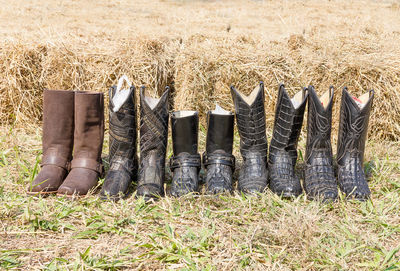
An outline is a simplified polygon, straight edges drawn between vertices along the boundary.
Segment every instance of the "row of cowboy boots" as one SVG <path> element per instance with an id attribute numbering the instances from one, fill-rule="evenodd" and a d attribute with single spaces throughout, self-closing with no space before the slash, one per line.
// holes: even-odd
<path id="1" fill-rule="evenodd" d="M 103 93 L 74 91 L 50 90 L 44 90 L 43 113 L 43 134 L 42 141 L 43 157 L 41 163 L 41 170 L 37 176 L 30 185 L 27 193 L 31 195 L 41 194 L 43 195 L 54 194 L 70 196 L 87 194 L 90 189 L 96 186 L 99 178 L 103 173 L 103 168 L 101 160 L 101 155 L 104 133 L 104 100 Z"/>
<path id="2" fill-rule="evenodd" d="M 140 89 L 140 162 L 136 196 L 143 197 L 147 200 L 164 195 L 165 167 L 165 160 L 167 145 L 169 115 L 168 111 L 169 103 L 169 89 L 168 87 L 158 100 L 145 95 L 145 87 Z M 128 194 L 130 185 L 135 178 L 138 169 L 136 151 L 136 123 L 135 98 L 135 88 L 131 86 L 126 101 L 116 110 L 113 101 L 119 94 L 114 86 L 110 90 L 110 167 L 100 194 L 102 199 L 120 199 Z M 173 173 L 173 179 L 171 189 L 171 196 L 181 196 L 199 190 L 199 180 L 198 176 L 201 165 L 201 158 L 198 152 L 198 111 L 175 111 L 171 115 L 173 150 L 174 155 L 170 160 L 170 168 Z M 233 113 L 218 108 L 208 113 L 208 126 L 206 151 L 203 155 L 203 163 L 207 170 L 206 183 L 208 192 L 213 194 L 232 190 L 232 174 L 234 170 L 235 161 L 232 155 L 234 119 Z"/>

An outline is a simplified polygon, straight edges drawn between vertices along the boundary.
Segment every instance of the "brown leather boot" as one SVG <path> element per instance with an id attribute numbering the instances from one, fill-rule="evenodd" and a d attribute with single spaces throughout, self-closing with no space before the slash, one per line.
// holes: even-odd
<path id="1" fill-rule="evenodd" d="M 32 195 L 43 195 L 55 193 L 64 180 L 68 172 L 69 166 L 72 156 L 73 141 L 74 121 L 74 100 L 75 94 L 73 91 L 53 90 L 44 90 L 43 109 L 43 135 L 42 140 L 43 156 L 41 164 L 41 171 L 29 187 L 27 194 Z"/>
<path id="2" fill-rule="evenodd" d="M 103 93 L 93 92 L 76 92 L 75 97 L 75 121 L 74 144 L 74 156 L 71 162 L 71 170 L 64 182 L 59 188 L 57 194 L 70 196 L 75 195 L 86 195 L 90 189 L 97 185 L 99 176 L 103 174 L 103 168 L 101 160 L 101 155 L 104 133 L 104 97 Z"/>

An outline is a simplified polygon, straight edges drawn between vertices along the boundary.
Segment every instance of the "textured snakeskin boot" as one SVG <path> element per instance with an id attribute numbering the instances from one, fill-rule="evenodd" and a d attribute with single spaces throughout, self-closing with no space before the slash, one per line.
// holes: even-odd
<path id="1" fill-rule="evenodd" d="M 169 118 L 168 109 L 169 87 L 166 87 L 165 91 L 159 99 L 156 99 L 146 96 L 144 87 L 142 87 L 140 94 L 140 117 L 141 115 L 140 124 L 140 167 L 136 197 L 144 197 L 145 201 L 165 195 L 164 194 L 165 168 L 165 161 L 168 133 L 168 122 Z"/>
<path id="2" fill-rule="evenodd" d="M 337 183 L 334 174 L 331 141 L 331 132 L 332 110 L 334 90 L 332 86 L 319 100 L 319 98 L 313 86 L 309 86 L 308 91 L 309 95 L 308 100 L 307 138 L 306 149 L 306 164 L 304 186 L 308 198 L 313 199 L 320 199 L 325 202 L 334 200 L 338 197 Z"/>
<path id="3" fill-rule="evenodd" d="M 171 189 L 171 195 L 175 197 L 179 197 L 194 192 L 198 192 L 199 189 L 198 176 L 201 165 L 201 158 L 198 152 L 198 112 L 194 111 L 176 111 L 171 114 L 172 137 L 173 145 L 173 156 L 170 160 L 170 168 L 173 173 L 173 177 Z"/>
<path id="4" fill-rule="evenodd" d="M 291 99 L 285 89 L 284 85 L 280 85 L 279 90 L 276 108 L 273 135 L 270 146 L 268 166 L 269 172 L 270 189 L 277 194 L 287 198 L 291 197 L 295 197 L 301 194 L 302 190 L 299 177 L 295 173 L 295 166 L 297 158 L 297 145 L 302 126 L 307 97 L 306 89 L 299 92 Z"/>
<path id="5" fill-rule="evenodd" d="M 374 91 L 372 90 L 357 98 L 352 97 L 344 87 L 342 94 L 340 117 L 340 123 L 338 137 L 337 159 L 338 167 L 338 180 L 340 189 L 348 196 L 360 200 L 366 200 L 370 195 L 370 190 L 368 186 L 363 168 L 363 159 L 368 127 L 369 117 L 372 106 Z"/>
<path id="6" fill-rule="evenodd" d="M 137 129 L 136 116 L 135 93 L 135 87 L 133 86 L 123 92 L 117 92 L 116 86 L 110 87 L 109 96 L 110 97 L 109 104 L 109 159 L 110 167 L 105 179 L 100 195 L 102 199 L 108 199 L 116 200 L 122 198 L 126 195 L 133 180 L 136 179 L 137 169 L 137 158 L 136 151 Z"/>
<path id="7" fill-rule="evenodd" d="M 227 192 L 232 193 L 232 176 L 235 166 L 235 157 L 232 155 L 234 123 L 234 117 L 233 113 L 222 109 L 222 108 L 218 106 L 215 110 L 207 112 L 207 120 L 208 126 L 206 144 L 206 152 L 203 153 L 203 163 L 207 171 L 206 178 L 206 193 L 211 194 L 217 194 Z"/>
<path id="8" fill-rule="evenodd" d="M 240 137 L 240 151 L 243 158 L 243 164 L 239 174 L 238 185 L 239 192 L 250 193 L 263 192 L 267 185 L 268 174 L 267 169 L 267 159 L 268 145 L 266 137 L 265 109 L 264 108 L 264 85 L 261 81 L 258 87 L 256 87 L 249 96 L 245 96 L 232 86 L 231 91 L 235 106 L 236 121 Z"/>

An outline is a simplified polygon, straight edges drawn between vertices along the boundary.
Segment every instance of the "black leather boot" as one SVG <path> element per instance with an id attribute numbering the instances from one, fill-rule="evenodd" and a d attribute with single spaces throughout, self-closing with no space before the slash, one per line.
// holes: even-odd
<path id="1" fill-rule="evenodd" d="M 245 96 L 238 91 L 232 86 L 231 91 L 235 106 L 236 121 L 240 137 L 240 149 L 243 159 L 243 164 L 239 173 L 238 186 L 239 191 L 246 193 L 250 193 L 263 192 L 267 185 L 268 172 L 267 171 L 267 159 L 268 145 L 266 137 L 265 109 L 264 108 L 264 86 L 262 82 L 257 86 L 249 96 Z"/>
<path id="2" fill-rule="evenodd" d="M 282 83 L 279 88 L 278 98 L 276 108 L 273 135 L 270 146 L 268 166 L 269 172 L 270 189 L 277 194 L 287 198 L 291 197 L 295 197 L 301 194 L 302 190 L 299 177 L 295 173 L 295 166 L 297 158 L 297 145 L 302 126 L 307 97 L 306 89 L 299 92 L 291 100 Z"/>
<path id="3" fill-rule="evenodd" d="M 217 194 L 225 192 L 232 193 L 232 176 L 235 166 L 235 158 L 232 154 L 234 123 L 234 116 L 232 112 L 226 111 L 217 106 L 216 110 L 210 111 L 208 112 L 207 117 L 208 126 L 206 144 L 206 151 L 203 155 L 203 163 L 207 171 L 206 178 L 206 193 L 211 194 Z"/>
<path id="4" fill-rule="evenodd" d="M 368 186 L 363 168 L 363 159 L 368 127 L 369 117 L 372 106 L 374 91 L 372 90 L 358 98 L 354 98 L 348 93 L 347 88 L 344 88 L 342 94 L 340 117 L 340 123 L 338 137 L 337 152 L 338 174 L 338 180 L 340 189 L 348 196 L 360 200 L 365 200 L 369 198 L 370 194 L 370 190 Z"/>
<path id="5" fill-rule="evenodd" d="M 169 87 L 166 87 L 165 91 L 159 99 L 155 99 L 147 96 L 145 96 L 145 88 L 143 86 L 140 92 L 140 117 L 141 115 L 140 124 L 140 167 L 136 197 L 144 197 L 146 201 L 155 198 L 159 197 L 164 195 L 165 167 L 165 161 L 168 133 L 168 124 L 169 118 L 168 109 Z"/>
<path id="6" fill-rule="evenodd" d="M 109 89 L 109 159 L 110 167 L 105 179 L 100 195 L 102 199 L 108 199 L 116 200 L 124 197 L 128 192 L 130 185 L 134 179 L 136 179 L 138 163 L 137 154 L 137 144 L 136 146 L 137 136 L 136 109 L 135 96 L 135 87 L 131 86 L 127 95 L 125 97 L 123 92 L 116 93 L 117 88 L 114 86 Z M 114 101 L 120 97 L 123 99 L 118 104 L 114 104 Z"/>
<path id="7" fill-rule="evenodd" d="M 331 132 L 332 110 L 334 91 L 332 87 L 319 99 L 313 86 L 309 86 L 308 91 L 308 108 L 307 131 L 306 156 L 306 164 L 304 186 L 308 198 L 313 199 L 320 199 L 325 202 L 334 200 L 338 197 L 337 183 L 334 174 L 331 141 Z"/>
<path id="8" fill-rule="evenodd" d="M 179 197 L 192 192 L 198 192 L 199 189 L 198 176 L 201 165 L 201 158 L 198 152 L 198 111 L 176 111 L 171 114 L 172 137 L 173 145 L 173 156 L 170 160 L 170 168 L 173 173 L 173 177 L 171 189 L 171 195 L 175 197 Z"/>

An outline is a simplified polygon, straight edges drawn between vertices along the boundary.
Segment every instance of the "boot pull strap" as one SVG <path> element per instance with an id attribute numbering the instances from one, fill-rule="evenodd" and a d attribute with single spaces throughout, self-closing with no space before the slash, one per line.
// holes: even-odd
<path id="1" fill-rule="evenodd" d="M 203 154 L 203 162 L 204 166 L 207 166 L 213 164 L 220 164 L 228 166 L 230 166 L 232 169 L 233 172 L 235 168 L 235 157 L 232 155 L 225 153 L 217 153 L 207 154 L 205 151 Z"/>
<path id="2" fill-rule="evenodd" d="M 85 158 L 74 158 L 71 163 L 71 169 L 76 168 L 84 168 L 96 171 L 100 176 L 100 178 L 103 178 L 104 170 L 103 164 L 93 159 Z"/>
<path id="3" fill-rule="evenodd" d="M 184 155 L 172 156 L 170 160 L 170 169 L 172 170 L 176 168 L 185 167 L 195 167 L 199 169 L 200 169 L 201 165 L 201 156 L 198 154 L 193 155 L 187 154 Z"/>

